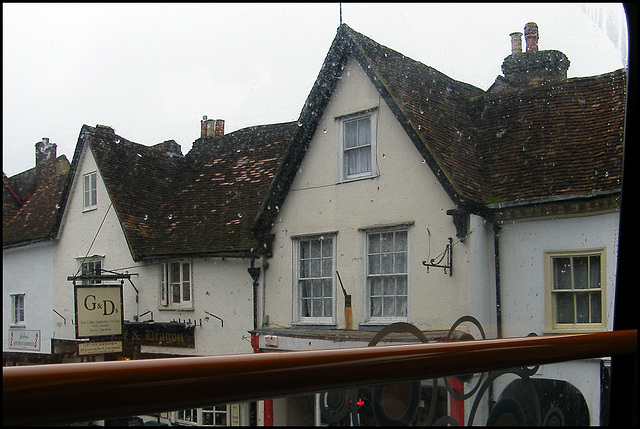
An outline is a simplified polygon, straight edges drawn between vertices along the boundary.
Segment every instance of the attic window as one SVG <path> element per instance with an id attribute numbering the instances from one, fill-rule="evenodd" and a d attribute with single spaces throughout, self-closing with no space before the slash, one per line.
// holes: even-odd
<path id="1" fill-rule="evenodd" d="M 341 118 L 338 119 L 339 153 L 339 160 L 340 170 L 339 174 L 341 181 L 346 181 L 355 180 L 363 178 L 375 177 L 376 173 L 375 167 L 376 145 L 376 127 L 377 111 L 370 111 L 365 113 Z"/>
<path id="2" fill-rule="evenodd" d="M 97 208 L 97 173 L 96 171 L 83 175 L 84 191 L 84 210 L 89 210 Z"/>

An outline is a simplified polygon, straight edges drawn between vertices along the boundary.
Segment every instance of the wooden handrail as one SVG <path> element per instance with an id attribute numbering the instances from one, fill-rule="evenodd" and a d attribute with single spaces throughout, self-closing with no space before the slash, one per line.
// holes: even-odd
<path id="1" fill-rule="evenodd" d="M 637 353 L 637 330 L 611 332 L 470 341 L 464 342 L 399 345 L 328 350 L 198 357 L 83 363 L 53 364 L 3 368 L 3 425 L 59 424 L 128 416 L 309 393 L 334 389 L 481 372 L 517 366 L 555 363 L 572 360 Z"/>

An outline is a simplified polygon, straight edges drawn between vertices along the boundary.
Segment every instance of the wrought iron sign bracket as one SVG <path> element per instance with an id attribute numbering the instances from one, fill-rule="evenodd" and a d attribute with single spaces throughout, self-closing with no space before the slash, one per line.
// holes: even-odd
<path id="1" fill-rule="evenodd" d="M 449 269 L 449 276 L 452 276 L 452 250 L 453 246 L 451 237 L 448 238 L 449 244 L 446 245 L 445 250 L 440 256 L 440 257 L 436 262 L 436 258 L 431 258 L 430 262 L 422 261 L 422 264 L 427 267 L 427 273 L 430 267 L 437 268 L 443 268 L 445 275 Z"/>

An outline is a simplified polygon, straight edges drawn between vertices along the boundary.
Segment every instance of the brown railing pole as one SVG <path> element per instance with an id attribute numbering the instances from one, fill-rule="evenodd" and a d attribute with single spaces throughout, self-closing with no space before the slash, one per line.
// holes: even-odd
<path id="1" fill-rule="evenodd" d="M 294 394 L 309 393 L 337 388 L 380 384 L 402 380 L 420 379 L 486 371 L 516 366 L 554 363 L 571 360 L 637 353 L 637 330 L 600 333 L 469 341 L 465 342 L 400 345 L 316 351 L 273 353 L 89 363 L 42 365 L 3 368 L 3 425 L 68 423 L 134 415 L 278 397 Z"/>

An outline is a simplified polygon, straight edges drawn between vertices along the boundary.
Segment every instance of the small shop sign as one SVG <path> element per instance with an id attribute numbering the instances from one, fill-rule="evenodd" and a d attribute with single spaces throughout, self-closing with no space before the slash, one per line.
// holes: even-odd
<path id="1" fill-rule="evenodd" d="M 123 332 L 123 310 L 122 285 L 74 285 L 75 297 L 76 327 L 76 338 L 81 339 L 109 338 L 120 337 Z"/>
<path id="2" fill-rule="evenodd" d="M 123 351 L 122 341 L 100 341 L 98 342 L 84 342 L 78 344 L 78 355 L 89 355 L 111 353 L 118 353 Z"/>
<path id="3" fill-rule="evenodd" d="M 41 345 L 41 334 L 40 330 L 9 329 L 9 343 L 8 345 L 9 349 L 17 350 L 40 351 Z"/>
<path id="4" fill-rule="evenodd" d="M 129 322 L 125 321 L 123 339 L 129 344 L 153 346 L 170 347 L 195 348 L 195 327 L 186 323 L 166 322 Z"/>

